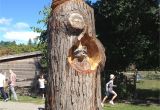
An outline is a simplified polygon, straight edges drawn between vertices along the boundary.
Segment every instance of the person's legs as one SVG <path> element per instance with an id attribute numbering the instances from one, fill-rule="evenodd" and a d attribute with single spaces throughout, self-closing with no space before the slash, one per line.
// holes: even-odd
<path id="1" fill-rule="evenodd" d="M 9 95 L 11 101 L 11 97 L 12 93 L 10 86 L 9 89 Z"/>
<path id="2" fill-rule="evenodd" d="M 39 88 L 39 93 L 41 97 L 42 95 L 42 99 L 44 97 L 43 90 L 43 88 Z"/>
<path id="3" fill-rule="evenodd" d="M 116 92 L 112 90 L 111 92 L 114 96 L 112 98 L 109 103 L 113 105 L 114 105 L 114 104 L 113 100 L 117 97 L 117 93 Z"/>
<path id="4" fill-rule="evenodd" d="M 15 100 L 18 100 L 17 95 L 13 86 L 10 86 L 10 89 L 13 94 Z"/>
<path id="5" fill-rule="evenodd" d="M 2 87 L 0 87 L 0 90 L 2 94 L 4 100 L 7 101 L 8 100 L 5 92 L 4 93 L 4 88 Z"/>
<path id="6" fill-rule="evenodd" d="M 109 90 L 108 92 L 107 90 L 106 95 L 103 99 L 101 103 L 102 108 L 104 105 L 105 100 L 107 99 L 109 95 Z"/>
<path id="7" fill-rule="evenodd" d="M 117 93 L 114 91 L 112 91 L 113 96 L 114 95 L 111 100 L 112 101 L 117 97 Z"/>
<path id="8" fill-rule="evenodd" d="M 42 88 L 42 97 L 44 100 L 44 88 Z"/>
<path id="9" fill-rule="evenodd" d="M 44 96 L 44 92 L 42 95 L 43 100 L 45 97 Z"/>
<path id="10" fill-rule="evenodd" d="M 103 98 L 102 103 L 106 102 L 104 101 L 109 97 L 107 95 Z"/>
<path id="11" fill-rule="evenodd" d="M 104 105 L 105 100 L 109 97 L 106 95 L 103 99 L 101 103 L 102 108 Z"/>

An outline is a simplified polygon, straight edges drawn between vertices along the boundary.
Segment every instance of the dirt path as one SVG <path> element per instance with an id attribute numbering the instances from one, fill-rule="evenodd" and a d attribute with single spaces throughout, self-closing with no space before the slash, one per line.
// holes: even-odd
<path id="1" fill-rule="evenodd" d="M 10 101 L 6 102 L 0 101 L 0 110 L 44 110 L 44 105 L 38 105 L 30 103 L 26 103 L 14 102 L 8 102 Z"/>

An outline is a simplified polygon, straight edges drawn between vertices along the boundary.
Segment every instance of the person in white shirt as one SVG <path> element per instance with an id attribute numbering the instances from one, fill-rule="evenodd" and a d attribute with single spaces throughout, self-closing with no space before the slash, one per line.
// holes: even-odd
<path id="1" fill-rule="evenodd" d="M 8 101 L 7 95 L 6 94 L 4 90 L 5 82 L 5 76 L 3 75 L 1 69 L 0 71 L 0 91 L 2 95 L 5 102 Z"/>
<path id="2" fill-rule="evenodd" d="M 116 97 L 117 97 L 117 93 L 113 90 L 114 89 L 112 88 L 117 86 L 113 84 L 115 77 L 112 73 L 110 76 L 110 80 L 106 85 L 106 95 L 103 99 L 102 103 L 101 104 L 103 108 L 104 104 L 104 103 L 106 99 L 107 99 L 110 94 L 113 94 L 114 95 L 110 101 L 108 102 L 113 105 L 114 105 L 114 102 L 113 102 Z"/>
<path id="3" fill-rule="evenodd" d="M 44 100 L 45 88 L 45 80 L 43 75 L 42 74 L 38 80 L 39 84 L 39 89 L 41 95 L 42 93 L 42 97 Z"/>

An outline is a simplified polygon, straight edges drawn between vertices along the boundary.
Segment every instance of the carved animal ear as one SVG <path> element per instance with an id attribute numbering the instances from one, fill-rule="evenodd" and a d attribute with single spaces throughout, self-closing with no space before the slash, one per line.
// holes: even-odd
<path id="1" fill-rule="evenodd" d="M 84 35 L 86 33 L 87 27 L 85 22 L 86 22 L 84 18 L 83 19 L 84 14 L 83 16 L 80 12 L 73 12 L 69 14 L 68 17 L 66 26 L 67 30 L 67 34 L 77 36 L 78 38 L 76 39 L 80 40 Z"/>
<path id="2" fill-rule="evenodd" d="M 76 13 L 71 13 L 69 16 L 68 20 L 71 27 L 75 29 L 83 30 L 85 27 L 85 22 L 83 16 L 81 14 L 74 12 Z"/>

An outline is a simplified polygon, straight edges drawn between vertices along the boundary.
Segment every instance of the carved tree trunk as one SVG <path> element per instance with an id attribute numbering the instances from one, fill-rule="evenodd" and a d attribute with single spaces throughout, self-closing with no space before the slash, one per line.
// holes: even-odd
<path id="1" fill-rule="evenodd" d="M 52 6 L 52 10 L 48 25 L 49 39 L 49 64 L 48 71 L 49 69 L 48 78 L 48 83 L 46 99 L 46 110 L 101 110 L 101 93 L 100 72 L 104 66 L 105 60 L 105 56 L 104 49 L 101 43 L 96 38 L 95 28 L 94 21 L 94 13 L 92 9 L 82 0 L 54 0 Z"/>

